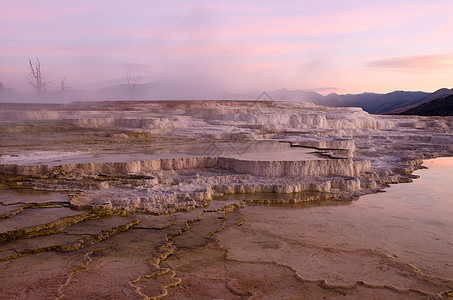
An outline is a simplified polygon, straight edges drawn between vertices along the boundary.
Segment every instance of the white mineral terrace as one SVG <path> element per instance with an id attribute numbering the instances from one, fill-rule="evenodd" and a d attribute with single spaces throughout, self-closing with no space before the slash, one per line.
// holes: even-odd
<path id="1" fill-rule="evenodd" d="M 325 198 L 349 200 L 363 194 L 377 192 L 391 183 L 410 182 L 412 172 L 420 166 L 423 158 L 453 155 L 452 118 L 429 118 L 405 116 L 372 116 L 358 108 L 329 108 L 300 103 L 229 101 L 166 101 L 160 102 L 118 102 L 78 103 L 62 106 L 15 107 L 13 103 L 0 109 L 0 126 L 2 141 L 0 148 L 0 174 L 5 179 L 2 184 L 11 187 L 47 191 L 61 191 L 70 195 L 70 201 L 72 206 L 102 209 L 164 213 L 204 206 L 215 197 L 230 194 L 250 194 L 271 193 L 278 196 L 268 198 L 273 202 L 294 202 Z"/>

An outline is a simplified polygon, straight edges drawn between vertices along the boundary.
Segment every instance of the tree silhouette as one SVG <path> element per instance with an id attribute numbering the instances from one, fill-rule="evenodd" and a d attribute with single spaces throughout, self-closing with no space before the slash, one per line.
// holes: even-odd
<path id="1" fill-rule="evenodd" d="M 61 94 L 65 95 L 66 90 L 70 89 L 71 87 L 66 84 L 66 80 L 69 75 L 65 76 L 60 82 L 60 90 Z"/>
<path id="2" fill-rule="evenodd" d="M 48 83 L 44 78 L 42 74 L 41 67 L 40 59 L 36 58 L 35 59 L 34 63 L 30 58 L 29 61 L 29 65 L 28 67 L 30 71 L 30 78 L 28 78 L 28 80 L 31 85 L 36 91 L 39 94 L 46 91 Z"/>
<path id="3" fill-rule="evenodd" d="M 141 79 L 141 77 L 132 77 L 129 71 L 126 73 L 126 77 L 128 88 L 130 92 L 132 99 L 135 99 L 136 94 L 136 90 L 137 86 Z"/>

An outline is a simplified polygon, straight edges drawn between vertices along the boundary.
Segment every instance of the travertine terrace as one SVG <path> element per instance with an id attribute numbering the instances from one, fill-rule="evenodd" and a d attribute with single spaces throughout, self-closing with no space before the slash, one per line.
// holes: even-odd
<path id="1" fill-rule="evenodd" d="M 419 167 L 422 158 L 453 155 L 452 118 L 437 118 L 382 116 L 370 115 L 359 108 L 326 108 L 309 104 L 262 101 L 194 101 L 132 102 L 109 102 L 75 103 L 67 105 L 24 105 L 2 104 L 0 114 L 2 138 L 0 168 L 4 185 L 17 188 L 63 192 L 69 194 L 71 206 L 135 212 L 166 213 L 204 206 L 215 197 L 230 194 L 251 194 L 273 193 L 272 202 L 292 202 L 331 198 L 346 200 L 382 189 L 386 184 L 410 181 L 412 171 Z"/>
<path id="2" fill-rule="evenodd" d="M 448 218 L 449 205 L 430 212 L 415 212 L 400 203 L 392 210 L 393 199 L 353 208 L 355 204 L 366 203 L 365 198 L 353 203 L 359 196 L 380 191 L 391 183 L 410 182 L 423 159 L 453 155 L 453 119 L 370 115 L 357 108 L 327 108 L 301 103 L 228 101 L 130 102 L 81 103 L 65 105 L 0 104 L 0 298 L 17 299 L 234 299 L 451 299 L 453 286 Z M 439 210 L 444 210 L 442 218 L 438 219 Z"/>

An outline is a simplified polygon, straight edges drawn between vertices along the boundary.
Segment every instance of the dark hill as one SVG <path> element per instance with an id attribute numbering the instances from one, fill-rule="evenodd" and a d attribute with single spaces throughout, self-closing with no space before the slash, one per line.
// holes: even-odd
<path id="1" fill-rule="evenodd" d="M 360 107 L 367 112 L 375 114 L 384 114 L 403 105 L 409 105 L 417 102 L 429 95 L 429 93 L 422 92 L 396 91 L 386 94 L 368 93 L 340 95 L 333 93 L 326 96 L 323 96 L 314 92 L 310 92 L 299 90 L 290 91 L 285 89 L 280 89 L 282 90 L 268 91 L 274 100 L 297 101 L 311 102 L 320 105 L 338 107 Z"/>
<path id="2" fill-rule="evenodd" d="M 400 114 L 407 115 L 433 116 L 453 116 L 453 95 L 428 102 L 406 111 Z"/>
<path id="3" fill-rule="evenodd" d="M 433 93 L 429 94 L 425 97 L 414 103 L 415 102 L 403 102 L 399 104 L 399 108 L 398 106 L 385 114 L 399 114 L 408 110 L 429 102 L 435 100 L 452 95 L 453 93 L 453 89 L 452 89 L 443 88 L 438 90 Z"/>

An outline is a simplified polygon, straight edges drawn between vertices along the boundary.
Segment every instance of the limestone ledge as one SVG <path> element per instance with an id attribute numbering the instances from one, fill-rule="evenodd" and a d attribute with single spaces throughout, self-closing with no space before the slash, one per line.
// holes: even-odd
<path id="1" fill-rule="evenodd" d="M 208 188 L 202 189 L 198 189 L 194 191 L 178 192 L 172 192 L 168 193 L 151 191 L 145 188 L 133 189 L 129 189 L 111 188 L 113 189 L 87 191 L 80 194 L 75 194 L 70 197 L 71 206 L 78 208 L 87 208 L 101 210 L 108 210 L 112 211 L 119 210 L 127 212 L 142 212 L 158 214 L 168 213 L 172 213 L 176 211 L 189 210 L 194 208 L 206 206 L 212 198 L 212 191 Z"/>
<path id="2" fill-rule="evenodd" d="M 258 126 L 263 126 L 288 129 L 289 128 L 308 129 L 306 128 L 333 129 L 355 129 L 359 128 L 380 129 L 393 128 L 395 123 L 388 120 L 380 120 L 359 109 L 354 110 L 343 108 L 339 110 L 328 108 L 314 107 L 311 109 L 305 107 L 302 109 L 296 106 L 297 113 L 292 113 L 287 110 L 280 111 L 260 109 L 242 109 L 222 107 L 212 108 L 206 108 L 202 110 L 186 110 L 185 114 L 204 120 L 210 124 L 221 125 L 240 124 Z"/>
<path id="3" fill-rule="evenodd" d="M 62 164 L 58 166 L 36 165 L 0 164 L 0 174 L 29 178 L 15 183 L 17 187 L 39 190 L 64 191 L 71 194 L 70 200 L 72 207 L 108 210 L 116 210 L 162 214 L 204 206 L 216 195 L 233 194 L 250 194 L 269 193 L 281 195 L 308 192 L 328 193 L 332 196 L 339 192 L 358 192 L 362 190 L 361 179 L 355 177 L 371 169 L 370 161 L 355 161 L 351 159 L 326 159 L 299 161 L 252 161 L 226 157 L 191 157 L 187 158 L 161 159 L 143 161 L 99 163 Z M 307 201 L 305 197 L 291 197 L 288 201 Z"/>
<path id="4" fill-rule="evenodd" d="M 0 164 L 0 174 L 21 176 L 42 177 L 57 176 L 61 175 L 66 176 L 95 176 L 100 174 L 110 176 L 135 175 L 139 174 L 143 175 L 160 170 L 172 170 L 217 168 L 228 170 L 241 174 L 250 174 L 258 176 L 273 177 L 325 176 L 331 175 L 350 176 L 358 176 L 361 172 L 366 171 L 371 168 L 371 163 L 365 160 L 359 161 L 355 161 L 350 158 L 294 161 L 256 161 L 225 157 L 192 157 L 125 162 L 89 163 L 63 164 L 58 166 L 38 165 Z"/>
<path id="5" fill-rule="evenodd" d="M 198 182 L 194 184 L 185 181 L 175 185 L 156 184 L 147 186 L 145 185 L 125 188 L 119 185 L 115 186 L 104 185 L 102 189 L 85 190 L 80 193 L 75 193 L 70 196 L 70 202 L 73 207 L 106 210 L 134 212 L 142 212 L 160 214 L 192 209 L 205 206 L 217 196 L 232 194 L 255 195 L 264 194 L 268 195 L 272 194 L 277 196 L 266 196 L 269 203 L 275 202 L 280 203 L 309 201 L 317 197 L 334 198 L 343 193 L 351 194 L 363 192 L 360 179 L 355 177 L 317 180 L 313 182 L 298 182 L 287 180 L 271 180 L 259 182 L 235 180 L 231 178 L 227 181 L 221 178 L 212 177 L 203 182 Z"/>
<path id="6" fill-rule="evenodd" d="M 323 129 L 334 130 L 357 129 L 385 129 L 394 128 L 396 124 L 393 120 L 378 118 L 365 112 L 359 108 L 331 108 L 315 106 L 311 107 L 301 103 L 274 103 L 274 107 L 251 107 L 243 106 L 233 107 L 226 105 L 193 109 L 189 107 L 177 110 L 142 110 L 137 107 L 130 111 L 124 111 L 120 113 L 113 111 L 64 111 L 40 110 L 36 111 L 22 110 L 16 110 L 0 111 L 0 120 L 7 121 L 55 121 L 81 128 L 110 128 L 139 129 L 148 130 L 185 128 L 193 126 L 201 121 L 204 125 L 245 126 L 251 126 L 286 130 L 291 129 Z M 408 121 L 407 126 L 419 126 L 413 124 Z"/>

